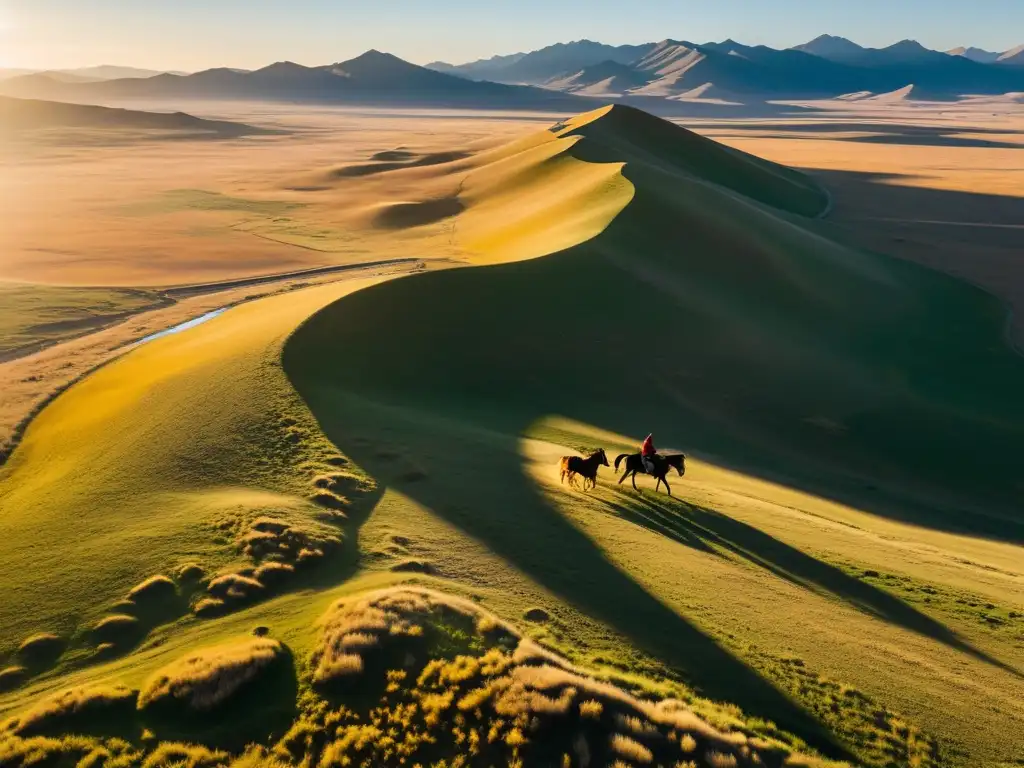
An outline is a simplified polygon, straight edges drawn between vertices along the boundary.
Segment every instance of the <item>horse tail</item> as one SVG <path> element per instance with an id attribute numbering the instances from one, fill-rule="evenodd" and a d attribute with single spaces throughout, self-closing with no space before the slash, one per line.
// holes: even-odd
<path id="1" fill-rule="evenodd" d="M 615 471 L 618 471 L 621 460 L 625 458 L 628 458 L 629 454 L 621 454 L 616 457 L 614 464 Z"/>

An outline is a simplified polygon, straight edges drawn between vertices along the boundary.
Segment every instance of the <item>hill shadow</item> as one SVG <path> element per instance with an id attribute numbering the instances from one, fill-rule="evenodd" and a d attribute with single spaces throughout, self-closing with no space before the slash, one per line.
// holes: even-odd
<path id="1" fill-rule="evenodd" d="M 820 140 L 893 145 L 980 148 L 1024 149 L 1024 143 L 982 138 L 960 136 L 956 134 L 975 134 L 985 136 L 1020 136 L 1020 131 L 991 128 L 973 127 L 968 125 L 952 126 L 931 126 L 900 123 L 876 122 L 866 119 L 862 121 L 836 121 L 785 123 L 760 123 L 744 126 L 733 123 L 703 123 L 696 127 L 703 132 L 707 130 L 734 130 L 741 135 L 746 135 L 750 132 L 773 132 L 771 138 L 796 138 L 802 140 Z M 856 133 L 869 135 L 839 135 Z"/>
<path id="2" fill-rule="evenodd" d="M 494 431 L 487 427 L 372 402 L 300 378 L 293 379 L 329 438 L 382 486 L 400 491 L 483 545 L 542 587 L 627 639 L 637 648 L 668 665 L 702 696 L 736 704 L 749 714 L 770 720 L 831 756 L 849 760 L 851 755 L 821 723 L 755 671 L 650 593 L 600 551 L 595 544 L 544 497 L 524 471 L 516 432 Z M 414 456 L 423 471 L 415 481 L 403 480 L 395 456 Z"/>
<path id="3" fill-rule="evenodd" d="M 1010 305 L 1012 315 L 1008 320 L 1008 335 L 1018 351 L 1024 350 L 1024 265 L 1019 256 L 1024 242 L 1024 198 L 1018 196 L 922 187 L 919 179 L 901 174 L 807 168 L 807 172 L 819 179 L 832 193 L 834 206 L 830 217 L 813 225 L 828 237 L 858 247 L 909 260 L 963 279 L 982 288 Z M 967 167 L 954 170 L 971 171 Z"/>
<path id="4" fill-rule="evenodd" d="M 627 493 L 616 493 L 612 499 L 595 496 L 597 501 L 622 518 L 699 550 L 716 552 L 718 547 L 793 584 L 817 593 L 835 597 L 855 608 L 888 623 L 926 637 L 1019 677 L 1024 674 L 973 646 L 943 624 L 896 597 L 800 550 L 754 527 L 709 507 L 696 505 L 677 499 L 651 498 L 646 494 L 629 499 Z"/>

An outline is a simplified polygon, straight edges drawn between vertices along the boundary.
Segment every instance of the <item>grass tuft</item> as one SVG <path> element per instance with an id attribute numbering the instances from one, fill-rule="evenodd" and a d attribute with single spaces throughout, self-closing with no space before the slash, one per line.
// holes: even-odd
<path id="1" fill-rule="evenodd" d="M 238 642 L 202 649 L 189 654 L 161 670 L 148 681 L 139 696 L 138 705 L 140 710 L 168 704 L 184 705 L 195 711 L 208 711 L 214 709 L 235 695 L 242 686 L 255 679 L 275 662 L 283 658 L 285 654 L 283 646 L 277 641 L 265 638 L 249 638 Z"/>
<path id="2" fill-rule="evenodd" d="M 25 736 L 64 731 L 78 731 L 88 724 L 130 717 L 135 708 L 137 692 L 127 687 L 120 686 L 88 686 L 70 689 L 42 701 L 22 714 L 13 729 L 15 733 Z"/>
<path id="3" fill-rule="evenodd" d="M 165 575 L 155 575 L 132 588 L 128 594 L 128 598 L 137 604 L 154 603 L 160 603 L 177 597 L 177 589 L 174 581 Z"/>
<path id="4" fill-rule="evenodd" d="M 59 658 L 66 646 L 65 641 L 60 637 L 51 633 L 40 633 L 25 639 L 20 645 L 17 652 L 19 658 L 29 665 L 36 666 L 52 664 Z"/>
<path id="5" fill-rule="evenodd" d="M 162 743 L 145 759 L 141 768 L 203 768 L 226 765 L 230 759 L 230 755 L 225 752 L 211 750 L 203 746 L 175 743 Z"/>
<path id="6" fill-rule="evenodd" d="M 12 690 L 21 685 L 29 676 L 28 670 L 24 667 L 19 665 L 14 665 L 0 670 L 0 692 L 4 692 Z"/>
<path id="7" fill-rule="evenodd" d="M 125 614 L 112 614 L 101 619 L 93 628 L 93 635 L 102 642 L 110 642 L 118 645 L 132 641 L 137 637 L 141 630 L 140 622 L 136 617 Z"/>
<path id="8" fill-rule="evenodd" d="M 193 607 L 193 611 L 197 616 L 206 618 L 221 615 L 228 610 L 227 604 L 219 598 L 208 597 L 198 600 Z"/>

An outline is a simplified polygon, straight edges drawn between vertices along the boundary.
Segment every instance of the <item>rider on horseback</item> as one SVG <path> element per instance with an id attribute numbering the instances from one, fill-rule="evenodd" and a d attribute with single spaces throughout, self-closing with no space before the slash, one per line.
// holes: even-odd
<path id="1" fill-rule="evenodd" d="M 657 454 L 653 441 L 653 434 L 649 434 L 644 441 L 641 447 L 641 458 L 645 471 L 651 475 L 655 475 L 655 465 L 654 460 Z"/>

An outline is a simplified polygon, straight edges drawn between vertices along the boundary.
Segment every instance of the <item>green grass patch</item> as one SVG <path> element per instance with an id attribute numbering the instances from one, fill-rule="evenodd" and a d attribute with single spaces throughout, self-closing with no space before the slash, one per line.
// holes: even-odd
<path id="1" fill-rule="evenodd" d="M 76 287 L 0 282 L 0 359 L 6 355 L 30 350 L 89 332 L 137 313 L 172 303 L 156 293 L 137 289 Z"/>
<path id="2" fill-rule="evenodd" d="M 931 613 L 969 629 L 980 629 L 1002 634 L 1009 638 L 1024 636 L 1024 606 L 1011 607 L 967 589 L 959 589 L 894 572 L 873 568 L 865 568 L 855 563 L 841 562 L 836 565 L 850 575 L 889 593 L 927 613 Z"/>
<path id="3" fill-rule="evenodd" d="M 285 201 L 265 200 L 257 200 L 235 197 L 212 191 L 199 189 L 177 189 L 167 191 L 148 201 L 124 206 L 119 210 L 124 214 L 141 216 L 164 214 L 187 211 L 233 212 L 267 216 L 277 216 L 304 207 L 304 204 Z"/>
<path id="4" fill-rule="evenodd" d="M 799 700 L 847 744 L 865 766 L 880 768 L 896 765 L 915 766 L 919 768 L 935 768 L 948 764 L 938 741 L 902 716 L 853 687 L 829 679 L 809 669 L 802 659 L 794 658 L 777 658 L 754 646 L 745 649 L 744 656 L 789 694 Z"/>

